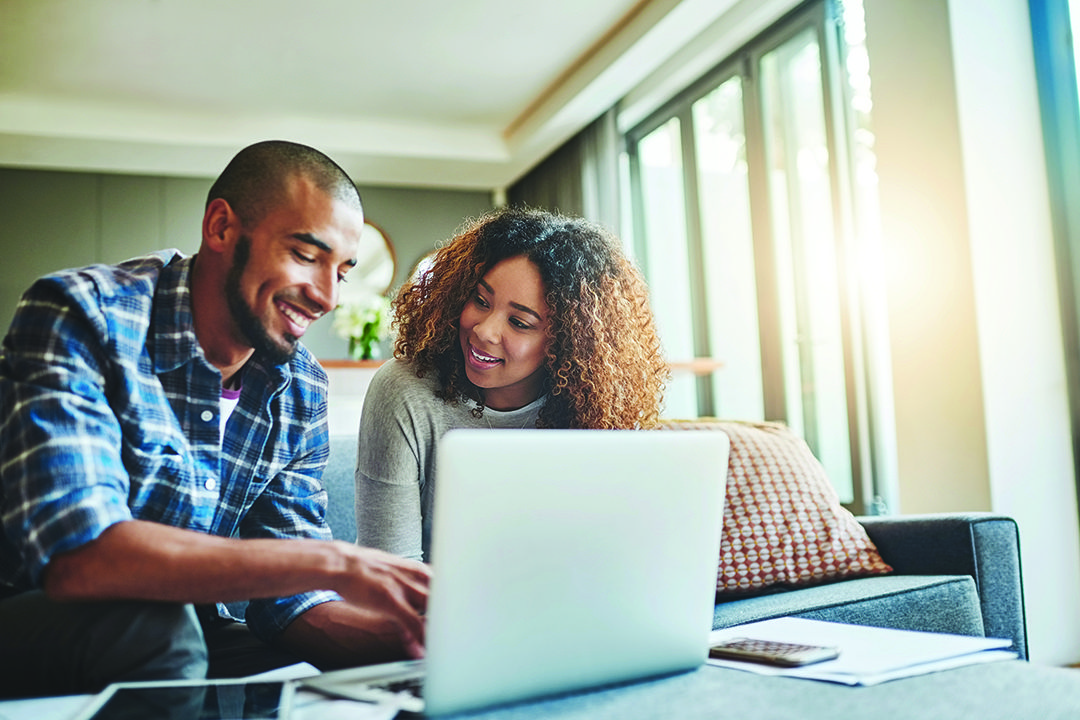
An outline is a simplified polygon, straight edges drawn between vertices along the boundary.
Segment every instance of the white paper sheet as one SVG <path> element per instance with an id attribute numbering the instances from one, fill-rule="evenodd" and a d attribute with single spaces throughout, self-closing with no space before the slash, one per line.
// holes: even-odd
<path id="1" fill-rule="evenodd" d="M 349 700 L 327 698 L 326 696 L 307 690 L 299 689 L 294 698 L 289 720 L 392 720 L 398 716 L 401 707 L 392 702 L 375 704 Z"/>
<path id="2" fill-rule="evenodd" d="M 840 647 L 840 656 L 833 660 L 795 668 L 783 668 L 754 663 L 709 658 L 710 664 L 763 674 L 811 679 L 853 685 L 872 685 L 895 679 L 934 672 L 970 664 L 1016 659 L 1017 653 L 1011 650 L 1011 640 L 946 634 L 896 630 L 795 618 L 779 618 L 713 631 L 710 635 L 711 645 L 736 637 L 742 637 Z"/>

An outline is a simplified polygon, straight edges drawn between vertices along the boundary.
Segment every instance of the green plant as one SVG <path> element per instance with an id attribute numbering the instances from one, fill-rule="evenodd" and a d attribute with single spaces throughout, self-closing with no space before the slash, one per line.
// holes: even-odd
<path id="1" fill-rule="evenodd" d="M 338 336 L 349 341 L 349 355 L 351 359 L 358 360 L 377 359 L 380 354 L 380 343 L 389 335 L 390 317 L 390 301 L 384 296 L 374 296 L 365 302 L 355 302 L 343 304 L 336 309 L 332 327 Z"/>

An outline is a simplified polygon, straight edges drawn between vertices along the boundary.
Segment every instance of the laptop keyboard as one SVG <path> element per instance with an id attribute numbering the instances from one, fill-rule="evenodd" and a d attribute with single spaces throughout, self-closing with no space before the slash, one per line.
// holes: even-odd
<path id="1" fill-rule="evenodd" d="M 423 683 L 424 679 L 423 676 L 415 676 L 415 677 L 393 680 L 383 683 L 373 683 L 373 687 L 380 687 L 392 693 L 405 693 L 418 698 L 422 697 Z"/>
<path id="2" fill-rule="evenodd" d="M 387 703 L 394 704 L 407 713 L 422 713 L 424 708 L 422 693 L 425 675 L 421 667 L 379 678 L 355 678 L 348 677 L 357 671 L 337 671 L 307 679 L 301 682 L 301 687 L 307 687 L 334 697 L 373 703 Z M 366 669 L 360 668 L 361 673 Z"/>

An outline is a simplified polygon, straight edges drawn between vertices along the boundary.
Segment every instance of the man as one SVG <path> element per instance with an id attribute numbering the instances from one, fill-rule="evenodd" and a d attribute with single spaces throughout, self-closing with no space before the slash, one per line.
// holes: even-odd
<path id="1" fill-rule="evenodd" d="M 208 193 L 199 252 L 190 258 L 170 250 L 120 264 L 60 272 L 37 281 L 21 300 L 0 357 L 0 696 L 91 692 L 116 681 L 248 674 L 302 659 L 327 667 L 422 655 L 428 573 L 426 566 L 332 539 L 324 519 L 326 498 L 320 479 L 327 457 L 327 379 L 299 340 L 310 323 L 334 309 L 343 277 L 354 265 L 364 217 L 359 195 L 344 171 L 322 153 L 295 143 L 269 141 L 245 148 L 229 164 Z M 225 602 L 248 601 L 245 625 L 234 621 Z"/>

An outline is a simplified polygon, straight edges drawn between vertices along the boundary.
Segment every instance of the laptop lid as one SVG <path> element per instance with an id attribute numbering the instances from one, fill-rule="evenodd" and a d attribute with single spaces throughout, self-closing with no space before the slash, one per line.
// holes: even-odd
<path id="1" fill-rule="evenodd" d="M 717 431 L 461 430 L 448 432 L 438 446 L 432 549 L 433 578 L 428 609 L 425 706 L 431 716 L 689 669 L 704 663 L 712 620 L 729 444 L 727 436 Z"/>

